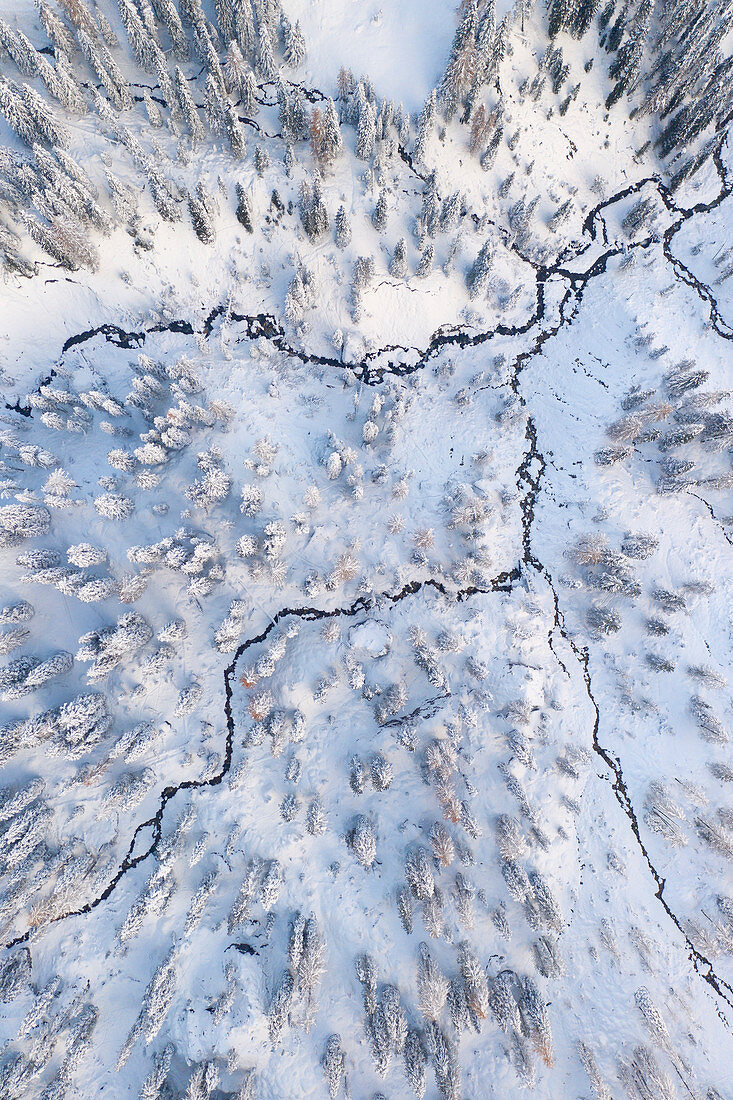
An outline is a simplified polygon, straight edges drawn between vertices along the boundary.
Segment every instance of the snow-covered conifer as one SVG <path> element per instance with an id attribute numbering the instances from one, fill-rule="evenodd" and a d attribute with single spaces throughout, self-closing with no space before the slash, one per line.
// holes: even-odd
<path id="1" fill-rule="evenodd" d="M 191 142 L 194 147 L 205 137 L 205 131 L 189 88 L 188 82 L 180 67 L 176 66 L 174 74 L 174 81 L 176 101 L 181 112 L 187 123 Z"/>
<path id="2" fill-rule="evenodd" d="M 118 0 L 118 6 L 122 22 L 134 54 L 142 68 L 150 72 L 154 71 L 153 50 L 154 42 L 148 30 L 144 25 L 137 10 L 131 0 Z"/>
<path id="3" fill-rule="evenodd" d="M 377 203 L 374 211 L 372 215 L 372 222 L 375 228 L 381 232 L 386 226 L 388 210 L 387 199 L 387 195 L 385 189 L 381 189 L 379 194 Z"/>
<path id="4" fill-rule="evenodd" d="M 427 1054 L 420 1032 L 413 1030 L 409 1030 L 406 1036 L 404 1048 L 404 1057 L 405 1073 L 410 1087 L 415 1096 L 420 1100 L 424 1097 L 426 1086 L 426 1076 Z"/>
<path id="5" fill-rule="evenodd" d="M 351 241 L 351 227 L 347 217 L 345 209 L 342 204 L 337 212 L 335 223 L 335 242 L 337 246 L 342 249 L 346 247 Z"/>
<path id="6" fill-rule="evenodd" d="M 420 846 L 408 856 L 405 865 L 405 874 L 412 893 L 419 900 L 424 900 L 432 895 L 435 887 L 433 875 L 425 848 Z"/>
<path id="7" fill-rule="evenodd" d="M 358 158 L 362 160 L 369 160 L 373 154 L 376 138 L 376 121 L 374 109 L 370 103 L 364 102 L 359 118 L 357 142 L 355 151 Z"/>
<path id="8" fill-rule="evenodd" d="M 226 131 L 225 108 L 221 87 L 217 83 L 212 74 L 208 73 L 205 80 L 204 89 L 204 101 L 206 118 L 211 132 L 217 135 L 224 135 Z"/>
<path id="9" fill-rule="evenodd" d="M 304 36 L 300 26 L 300 22 L 297 19 L 294 24 L 288 24 L 285 39 L 284 51 L 283 56 L 285 61 L 290 67 L 295 68 L 299 67 L 305 59 L 306 53 L 306 45 Z"/>
<path id="10" fill-rule="evenodd" d="M 238 181 L 236 185 L 237 202 L 236 215 L 237 219 L 249 234 L 253 232 L 252 216 L 250 200 L 242 184 Z"/>
<path id="11" fill-rule="evenodd" d="M 209 212 L 204 202 L 195 194 L 189 194 L 188 199 L 189 210 L 196 235 L 202 243 L 209 244 L 213 243 L 215 236 L 214 226 Z"/>
<path id="12" fill-rule="evenodd" d="M 269 26 L 265 21 L 260 21 L 258 27 L 257 50 L 257 69 L 258 73 L 264 81 L 272 81 L 276 79 L 278 71 L 273 50 L 272 38 Z"/>
<path id="13" fill-rule="evenodd" d="M 373 825 L 368 818 L 360 815 L 349 835 L 349 844 L 358 860 L 367 870 L 371 868 L 376 858 L 376 842 Z"/>
<path id="14" fill-rule="evenodd" d="M 467 275 L 466 279 L 470 297 L 473 300 L 485 295 L 490 283 L 493 266 L 494 249 L 491 242 L 487 241 L 482 247 Z"/>
<path id="15" fill-rule="evenodd" d="M 341 1044 L 340 1037 L 336 1034 L 332 1034 L 328 1039 L 322 1060 L 322 1064 L 331 1100 L 335 1100 L 339 1093 L 345 1070 L 345 1055 Z"/>
<path id="16" fill-rule="evenodd" d="M 398 242 L 396 248 L 389 266 L 389 271 L 393 278 L 401 279 L 406 277 L 407 271 L 406 239 L 403 236 Z"/>
<path id="17" fill-rule="evenodd" d="M 424 161 L 427 141 L 435 122 L 437 106 L 437 93 L 434 88 L 426 100 L 421 113 L 418 124 L 418 133 L 414 145 L 413 154 L 416 160 L 420 161 Z"/>
<path id="18" fill-rule="evenodd" d="M 428 1021 L 433 1021 L 438 1019 L 446 1001 L 450 984 L 431 956 L 426 944 L 422 943 L 419 949 L 419 961 L 417 974 L 418 994 L 421 1011 Z"/>
<path id="19" fill-rule="evenodd" d="M 241 97 L 241 106 L 245 115 L 249 117 L 253 117 L 259 112 L 259 105 L 257 101 L 257 96 L 258 88 L 254 74 L 251 70 L 248 70 L 239 85 L 239 90 Z"/>
<path id="20" fill-rule="evenodd" d="M 321 159 L 326 164 L 332 164 L 341 154 L 343 150 L 343 142 L 337 113 L 333 100 L 329 98 L 327 103 L 323 126 Z"/>

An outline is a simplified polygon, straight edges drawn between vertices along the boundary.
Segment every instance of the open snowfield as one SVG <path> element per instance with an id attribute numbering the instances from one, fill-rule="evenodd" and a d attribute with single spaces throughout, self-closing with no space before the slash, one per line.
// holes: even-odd
<path id="1" fill-rule="evenodd" d="M 733 173 L 730 3 L 627 4 L 395 0 L 22 0 L 0 4 L 0 791 L 0 1097 L 10 1100 L 298 1100 L 306 1098 L 494 1100 L 733 1100 L 733 705 L 729 684 L 733 655 Z"/>

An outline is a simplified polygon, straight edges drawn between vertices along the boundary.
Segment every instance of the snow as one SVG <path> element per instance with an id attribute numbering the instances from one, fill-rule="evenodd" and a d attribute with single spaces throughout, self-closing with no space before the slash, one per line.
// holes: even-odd
<path id="1" fill-rule="evenodd" d="M 0 974 L 0 1077 L 7 1096 L 56 1096 L 137 1098 L 157 1056 L 173 1043 L 167 1095 L 191 1097 L 196 1068 L 212 1062 L 220 1077 L 212 1100 L 236 1096 L 253 1068 L 256 1100 L 328 1095 L 321 1061 L 329 1035 L 340 1035 L 351 1096 L 410 1096 L 399 1050 L 379 1072 L 355 961 L 368 952 L 379 984 L 396 986 L 410 1027 L 429 1033 L 417 986 L 420 943 L 459 986 L 462 943 L 474 951 L 492 992 L 501 973 L 534 983 L 549 1020 L 551 1040 L 500 1020 L 495 1007 L 460 1030 L 445 1006 L 437 1020 L 454 1047 L 463 1098 L 731 1096 L 733 1067 L 720 1056 L 732 1025 L 731 910 L 730 689 L 733 578 L 730 435 L 702 436 L 665 450 L 665 435 L 694 415 L 731 414 L 730 143 L 671 195 L 652 145 L 659 119 L 606 108 L 608 60 L 594 36 L 559 37 L 570 72 L 559 98 L 547 83 L 535 101 L 521 89 L 547 48 L 545 10 L 538 8 L 510 25 L 500 77 L 505 133 L 493 164 L 483 170 L 458 115 L 430 133 L 422 165 L 394 145 L 375 166 L 355 158 L 355 128 L 342 124 L 346 150 L 322 178 L 330 232 L 313 242 L 304 235 L 297 202 L 315 167 L 304 141 L 288 178 L 272 86 L 265 83 L 243 161 L 210 134 L 187 160 L 169 128 L 151 131 L 138 105 L 119 118 L 177 187 L 203 186 L 216 202 L 214 244 L 195 238 L 184 202 L 177 223 L 159 219 L 140 171 L 94 112 L 68 122 L 72 154 L 109 204 L 105 167 L 137 192 L 140 223 L 89 235 L 99 252 L 98 270 L 67 270 L 36 248 L 34 276 L 7 273 L 0 301 L 2 507 L 48 503 L 50 532 L 0 549 L 0 607 L 30 601 L 29 639 L 1 660 L 74 654 L 71 670 L 2 704 L 2 799 L 35 782 L 31 817 L 0 807 L 0 964 L 29 948 L 32 975 L 8 996 Z M 305 64 L 282 75 L 313 97 L 334 96 L 342 64 L 415 115 L 441 78 L 457 22 L 452 4 L 358 0 L 289 0 L 287 17 L 300 20 L 309 47 Z M 104 694 L 112 725 L 75 753 L 54 724 L 10 729 L 92 691 Z M 44 547 L 69 566 L 69 548 L 85 541 L 108 553 L 83 579 L 108 579 L 113 592 L 95 603 L 78 597 L 79 574 L 39 576 L 17 556 Z M 134 612 L 151 632 L 98 681 L 83 638 Z M 310 996 L 289 944 L 300 915 L 314 918 L 324 942 L 323 970 Z M 440 200 L 462 193 L 459 227 L 420 242 L 418 221 L 430 171 Z M 426 903 L 410 896 L 414 927 L 406 932 L 397 906 L 407 859 L 423 848 L 435 884 Z M 672 1083 L 634 1092 L 620 1070 L 644 1044 Z M 144 1034 L 134 1032 L 151 980 L 172 959 L 170 1003 Z M 300 324 L 285 319 L 285 296 L 296 269 L 311 272 L 316 290 Z M 488 292 L 470 301 L 465 277 L 487 239 L 496 250 Z M 356 257 L 374 256 L 375 275 L 355 321 L 350 282 Z M 375 834 L 376 860 L 366 869 L 355 855 L 351 831 L 364 818 Z M 45 43 L 35 7 L 23 0 L 0 15 Z M 288 970 L 296 986 L 279 1032 L 273 1033 L 272 1002 Z M 708 374 L 678 396 L 669 374 L 687 360 Z M 455 849 L 447 867 L 432 855 L 435 824 L 447 828 Z M 344 204 L 354 237 L 343 251 L 332 240 L 335 211 Z M 526 240 L 519 243 L 509 215 L 537 198 Z M 251 198 L 254 233 L 235 220 L 237 182 Z M 57 467 L 73 479 L 65 504 L 43 487 Z M 388 265 L 400 237 L 407 240 L 408 276 L 393 279 Z M 153 85 L 122 46 L 114 54 L 130 82 Z M 577 1044 L 590 1047 L 608 1093 L 590 1084 Z M 608 466 L 596 457 L 629 431 L 630 453 Z M 98 1013 L 88 1044 L 73 1037 L 84 1004 Z M 380 234 L 370 219 L 382 188 L 388 193 L 388 227 Z M 654 211 L 636 232 L 623 219 L 647 197 Z M 17 1052 L 33 1062 L 26 1083 L 7 1083 Z M 654 536 L 648 557 L 629 554 L 629 534 Z M 503 817 L 514 820 L 517 851 L 502 856 Z M 426 240 L 436 247 L 432 274 L 414 274 Z M 99 500 L 128 499 L 133 513 L 119 522 Z M 22 1021 L 57 980 L 40 1024 Z M 643 989 L 659 1009 L 664 1028 L 645 1023 Z M 183 65 L 201 105 L 198 60 Z M 261 176 L 252 163 L 258 141 L 271 159 Z M 125 43 L 117 6 L 99 2 Z M 639 588 L 611 592 L 614 569 Z M 132 577 L 142 583 L 131 604 L 119 598 Z M 555 230 L 549 222 L 569 198 L 570 216 Z M 572 85 L 581 87 L 564 115 L 557 106 Z M 441 1090 L 429 1058 L 427 1097 Z M 637 407 L 628 403 L 634 385 L 650 392 Z M 500 96 L 493 84 L 482 91 L 489 110 Z M 3 144 L 23 148 L 1 120 Z M 593 614 L 619 627 L 599 634 Z M 668 476 L 669 458 L 693 464 Z M 73 420 L 59 431 L 48 410 Z"/>

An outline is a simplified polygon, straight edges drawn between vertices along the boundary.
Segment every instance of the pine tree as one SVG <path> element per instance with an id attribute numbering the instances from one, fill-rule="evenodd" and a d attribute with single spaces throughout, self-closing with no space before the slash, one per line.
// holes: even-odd
<path id="1" fill-rule="evenodd" d="M 427 140 L 435 122 L 437 106 L 437 92 L 433 88 L 425 103 L 418 122 L 418 134 L 414 144 L 413 155 L 417 161 L 424 161 Z"/>
<path id="2" fill-rule="evenodd" d="M 315 175 L 311 183 L 304 181 L 301 190 L 300 210 L 302 223 L 308 236 L 311 240 L 317 240 L 327 232 L 329 227 L 329 218 L 322 195 L 319 177 Z"/>
<path id="3" fill-rule="evenodd" d="M 442 1097 L 446 1100 L 460 1100 L 460 1070 L 456 1057 L 454 1046 L 441 1029 L 436 1021 L 430 1020 L 427 1030 L 428 1039 L 436 1080 Z"/>
<path id="4" fill-rule="evenodd" d="M 187 80 L 180 67 L 176 66 L 174 74 L 174 81 L 176 100 L 180 110 L 186 121 L 189 131 L 192 146 L 196 146 L 205 137 L 205 130 L 200 118 L 190 91 Z"/>
<path id="5" fill-rule="evenodd" d="M 343 141 L 334 101 L 329 98 L 327 105 L 323 130 L 322 149 L 322 159 L 327 164 L 332 164 L 341 154 L 343 150 Z"/>
<path id="6" fill-rule="evenodd" d="M 224 114 L 224 124 L 229 146 L 233 156 L 237 159 L 243 159 L 246 153 L 246 138 L 244 129 L 231 105 L 226 104 Z"/>
<path id="7" fill-rule="evenodd" d="M 376 840 L 373 826 L 367 817 L 360 815 L 349 837 L 349 844 L 361 865 L 368 870 L 372 867 L 376 858 Z"/>
<path id="8" fill-rule="evenodd" d="M 244 56 L 252 62 L 254 59 L 256 42 L 255 23 L 251 0 L 237 0 L 235 8 L 235 32 L 238 43 Z"/>
<path id="9" fill-rule="evenodd" d="M 393 278 L 401 279 L 405 278 L 407 271 L 406 238 L 400 238 L 389 266 L 389 271 Z"/>
<path id="10" fill-rule="evenodd" d="M 212 244 L 215 238 L 215 233 L 212 218 L 205 204 L 198 195 L 189 194 L 188 199 L 189 210 L 196 235 L 204 244 Z"/>
<path id="11" fill-rule="evenodd" d="M 258 29 L 257 70 L 263 81 L 274 81 L 278 74 L 277 64 L 274 58 L 272 40 L 270 30 L 266 22 L 260 22 Z"/>
<path id="12" fill-rule="evenodd" d="M 258 88 L 253 72 L 249 70 L 246 75 L 243 83 L 241 87 L 241 105 L 245 115 L 249 117 L 253 117 L 259 112 L 259 105 L 256 99 Z"/>
<path id="13" fill-rule="evenodd" d="M 209 127 L 212 133 L 218 135 L 224 135 L 226 131 L 225 106 L 221 90 L 212 75 L 208 73 L 205 80 L 204 95 L 205 113 Z"/>
<path id="14" fill-rule="evenodd" d="M 179 60 L 187 60 L 190 54 L 189 43 L 179 15 L 173 0 L 155 0 L 156 13 L 168 31 L 171 41 L 174 57 Z"/>
<path id="15" fill-rule="evenodd" d="M 376 139 L 376 126 L 374 109 L 370 103 L 364 102 L 359 117 L 357 144 L 355 152 L 357 157 L 362 160 L 369 160 L 373 153 Z"/>
<path id="16" fill-rule="evenodd" d="M 132 100 L 126 84 L 113 58 L 103 43 L 95 42 L 86 33 L 83 29 L 79 28 L 77 32 L 77 39 L 83 54 L 102 85 L 113 105 L 119 110 L 132 108 Z"/>
<path id="17" fill-rule="evenodd" d="M 336 230 L 335 235 L 335 242 L 338 248 L 343 249 L 351 242 L 351 227 L 347 217 L 345 209 L 342 205 L 339 209 L 336 216 L 335 223 Z"/>
<path id="18" fill-rule="evenodd" d="M 10 127 L 27 145 L 32 146 L 38 139 L 35 127 L 24 104 L 16 93 L 14 85 L 4 77 L 0 77 L 0 112 Z"/>
<path id="19" fill-rule="evenodd" d="M 326 1079 L 331 1100 L 336 1100 L 340 1090 L 345 1068 L 345 1056 L 338 1034 L 332 1034 L 327 1041 L 322 1063 L 323 1068 Z"/>
<path id="20" fill-rule="evenodd" d="M 485 294 L 489 287 L 493 265 L 493 246 L 490 241 L 486 241 L 467 275 L 467 284 L 471 301 Z"/>
<path id="21" fill-rule="evenodd" d="M 224 65 L 224 72 L 229 92 L 235 96 L 242 97 L 251 71 L 244 59 L 236 41 L 231 41 L 228 48 Z"/>
<path id="22" fill-rule="evenodd" d="M 376 207 L 372 215 L 372 223 L 377 230 L 381 232 L 386 227 L 388 210 L 387 203 L 387 196 L 386 191 L 382 189 L 379 195 Z"/>
<path id="23" fill-rule="evenodd" d="M 290 67 L 295 68 L 299 67 L 305 59 L 306 53 L 306 45 L 299 21 L 296 20 L 295 25 L 289 25 L 285 39 L 284 60 Z"/>
<path id="24" fill-rule="evenodd" d="M 68 29 L 55 11 L 51 9 L 45 0 L 39 0 L 38 7 L 42 24 L 51 43 L 56 47 L 56 55 L 62 54 L 67 57 L 73 57 L 75 50 L 75 43 Z"/>
<path id="25" fill-rule="evenodd" d="M 407 1034 L 404 1047 L 404 1056 L 405 1072 L 409 1085 L 416 1097 L 420 1100 L 424 1097 L 426 1086 L 426 1074 L 427 1054 L 419 1031 L 410 1030 Z"/>
<path id="26" fill-rule="evenodd" d="M 302 278 L 297 270 L 291 282 L 286 296 L 285 309 L 286 316 L 288 320 L 294 327 L 302 318 L 305 305 L 305 293 Z"/>
<path id="27" fill-rule="evenodd" d="M 53 146 L 64 147 L 68 146 L 70 139 L 68 132 L 64 126 L 60 123 L 49 109 L 43 97 L 30 85 L 23 85 L 21 89 L 21 96 L 28 115 L 31 119 L 38 135 L 37 140 Z"/>
<path id="28" fill-rule="evenodd" d="M 249 199 L 243 185 L 238 181 L 236 185 L 237 203 L 236 215 L 237 219 L 247 232 L 251 234 L 253 230 L 251 207 Z"/>
<path id="29" fill-rule="evenodd" d="M 225 43 L 230 43 L 235 37 L 234 5 L 231 0 L 214 0 L 214 6 L 216 11 L 217 19 Z"/>
<path id="30" fill-rule="evenodd" d="M 146 89 L 143 94 L 144 103 L 149 122 L 155 128 L 160 128 L 163 124 L 163 116 L 158 106 L 153 99 L 148 89 Z"/>
<path id="31" fill-rule="evenodd" d="M 69 62 L 63 54 L 57 59 L 55 72 L 58 84 L 58 99 L 66 108 L 74 113 L 81 115 L 85 114 L 88 109 L 79 84 Z"/>
<path id="32" fill-rule="evenodd" d="M 20 33 L 16 33 L 4 20 L 0 19 L 0 49 L 6 52 L 13 60 L 22 74 L 31 77 L 36 75 L 38 71 L 38 64 L 35 56 L 37 52 L 25 36 Z"/>
<path id="33" fill-rule="evenodd" d="M 118 0 L 118 5 L 123 25 L 134 54 L 142 68 L 151 72 L 155 70 L 152 54 L 153 41 L 150 36 L 131 0 Z"/>
<path id="34" fill-rule="evenodd" d="M 266 149 L 259 145 L 257 145 L 255 149 L 254 158 L 254 164 L 257 175 L 261 178 L 266 170 L 270 165 L 270 160 L 269 155 Z"/>
<path id="35" fill-rule="evenodd" d="M 419 950 L 420 954 L 417 976 L 418 992 L 420 1008 L 427 1020 L 433 1021 L 438 1019 L 446 1001 L 450 983 L 440 970 L 432 958 L 426 945 L 422 943 Z"/>

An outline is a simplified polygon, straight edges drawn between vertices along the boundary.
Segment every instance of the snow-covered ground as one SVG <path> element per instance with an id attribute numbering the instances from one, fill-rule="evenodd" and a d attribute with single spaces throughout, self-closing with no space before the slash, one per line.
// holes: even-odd
<path id="1" fill-rule="evenodd" d="M 7 260 L 0 302 L 0 709 L 0 1035 L 0 1096 L 58 1098 L 499 1097 L 725 1100 L 733 1095 L 733 1063 L 725 1055 L 733 1022 L 733 763 L 730 758 L 733 558 L 731 150 L 724 128 L 714 153 L 674 186 L 685 151 L 661 162 L 654 144 L 664 122 L 641 106 L 641 86 L 609 110 L 609 60 L 595 23 L 585 36 L 548 39 L 545 7 L 497 8 L 491 25 L 506 47 L 479 96 L 489 123 L 473 151 L 463 108 L 419 122 L 471 5 L 289 0 L 284 14 L 304 32 L 307 56 L 287 67 L 290 33 L 277 4 L 255 3 L 254 22 L 275 26 L 275 77 L 255 49 L 256 114 L 227 68 L 229 99 L 248 146 L 236 159 L 205 105 L 210 54 L 175 60 L 164 3 L 58 3 L 68 33 L 88 19 L 135 96 L 158 95 L 164 124 L 152 127 L 139 98 L 118 113 L 93 98 L 94 73 L 77 47 L 69 60 L 90 109 L 71 114 L 11 58 L 15 30 L 45 47 L 46 5 L 0 4 L 0 72 L 42 93 L 68 131 L 63 183 L 0 117 L 0 244 Z M 164 102 L 163 75 L 137 65 L 120 17 L 152 25 L 171 75 L 180 62 L 204 135 Z M 319 165 L 305 132 L 283 139 L 288 111 L 336 110 L 344 148 Z M 204 4 L 212 51 L 224 58 L 228 3 Z M 318 178 L 328 225 L 311 232 L 307 191 Z M 62 230 L 77 224 L 96 262 L 76 262 Z M 380 111 L 376 142 L 364 156 L 364 130 Z M 338 237 L 340 206 L 351 233 Z"/>

